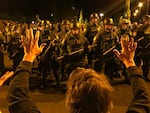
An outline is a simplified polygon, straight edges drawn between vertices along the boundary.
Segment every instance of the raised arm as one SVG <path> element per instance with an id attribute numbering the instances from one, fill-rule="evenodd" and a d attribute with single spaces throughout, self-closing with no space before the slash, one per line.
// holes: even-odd
<path id="1" fill-rule="evenodd" d="M 118 50 L 114 50 L 115 53 L 119 58 L 125 65 L 127 69 L 126 69 L 129 81 L 133 91 L 133 98 L 131 104 L 128 108 L 128 111 L 125 113 L 150 113 L 150 94 L 147 87 L 144 77 L 142 73 L 142 70 L 137 67 L 136 66 L 134 60 L 135 51 L 137 46 L 137 43 L 135 43 L 133 38 L 132 37 L 130 41 L 129 38 L 130 37 L 122 37 L 121 40 L 121 48 L 122 46 L 121 54 Z"/>
<path id="2" fill-rule="evenodd" d="M 10 71 L 6 72 L 2 77 L 1 75 L 0 82 L 0 88 L 4 83 L 4 82 L 8 80 L 8 79 L 14 75 L 14 72 L 12 71 L 8 72 Z"/>
<path id="3" fill-rule="evenodd" d="M 45 45 L 46 44 L 42 44 L 39 48 L 38 44 L 39 36 L 39 31 L 37 31 L 35 37 L 34 37 L 32 29 L 28 30 L 27 28 L 26 33 L 26 37 L 22 36 L 22 41 L 24 49 L 24 55 L 23 59 L 17 68 L 14 74 L 14 77 L 10 84 L 8 93 L 7 98 L 8 96 L 9 109 L 10 113 L 40 113 L 40 112 L 36 106 L 31 100 L 29 94 L 29 76 L 31 73 L 33 60 L 35 59 L 37 55 L 39 55 L 42 51 Z"/>

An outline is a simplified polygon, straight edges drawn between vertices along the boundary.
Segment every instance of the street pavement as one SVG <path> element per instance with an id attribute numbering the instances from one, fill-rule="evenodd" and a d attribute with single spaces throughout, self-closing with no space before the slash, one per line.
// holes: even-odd
<path id="1" fill-rule="evenodd" d="M 34 102 L 35 102 L 39 109 L 40 109 L 41 113 L 68 113 L 68 111 L 65 107 L 65 92 L 62 90 L 51 85 L 50 86 L 43 90 L 36 90 L 38 89 L 31 90 L 31 97 Z M 113 85 L 114 89 L 113 94 L 113 99 L 114 107 L 112 113 L 125 113 L 132 99 L 132 91 L 131 86 L 125 83 L 120 83 L 122 84 Z M 8 110 L 8 104 L 6 99 L 6 95 L 8 90 L 8 86 L 6 85 L 4 85 L 4 86 L 0 88 L 0 109 L 2 112 L 3 113 L 9 113 Z M 147 82 L 147 84 L 150 91 L 150 82 Z"/>
<path id="2" fill-rule="evenodd" d="M 65 91 L 60 88 L 56 87 L 55 88 L 53 77 L 53 79 L 49 81 L 49 84 L 47 88 L 43 90 L 36 89 L 41 83 L 41 78 L 37 76 L 37 72 L 35 75 L 33 74 L 30 80 L 31 97 L 38 107 L 40 109 L 41 113 L 69 113 L 67 109 L 65 107 Z M 125 113 L 125 112 L 130 104 L 133 96 L 132 94 L 132 90 L 129 84 L 122 82 L 125 78 L 123 76 L 120 78 L 118 78 L 114 80 L 116 84 L 112 86 L 114 87 L 114 88 L 112 100 L 113 100 L 114 106 L 112 113 Z M 8 90 L 8 85 L 4 85 L 3 87 L 0 87 L 0 109 L 2 112 L 3 113 L 9 113 L 8 108 L 8 104 L 6 99 L 6 95 Z M 9 68 L 12 67 L 12 61 L 8 58 L 7 54 L 4 58 L 5 62 L 5 67 Z M 150 82 L 147 82 L 147 84 L 150 91 Z M 35 63 L 34 62 L 36 68 L 37 66 L 36 61 Z M 51 79 L 51 76 L 50 77 Z"/>

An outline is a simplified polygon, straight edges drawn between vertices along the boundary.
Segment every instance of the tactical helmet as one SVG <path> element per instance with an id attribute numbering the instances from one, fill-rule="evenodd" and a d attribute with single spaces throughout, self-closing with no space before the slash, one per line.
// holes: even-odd
<path id="1" fill-rule="evenodd" d="M 103 25 L 104 24 L 105 26 L 105 24 L 109 25 L 113 25 L 114 23 L 112 18 L 108 18 L 104 19 Z"/>
<path id="2" fill-rule="evenodd" d="M 125 24 L 130 24 L 131 23 L 129 19 L 122 18 L 124 19 L 120 19 L 119 23 L 120 25 Z"/>
<path id="3" fill-rule="evenodd" d="M 90 19 L 99 19 L 99 15 L 97 13 L 93 13 L 90 15 Z"/>
<path id="4" fill-rule="evenodd" d="M 147 14 L 143 16 L 142 19 L 142 20 L 146 20 L 149 21 L 150 19 L 150 15 Z"/>
<path id="5" fill-rule="evenodd" d="M 71 24 L 71 29 L 80 29 L 80 25 L 82 25 L 78 22 L 75 22 Z"/>
<path id="6" fill-rule="evenodd" d="M 69 20 L 63 20 L 61 24 L 64 25 L 70 24 Z"/>

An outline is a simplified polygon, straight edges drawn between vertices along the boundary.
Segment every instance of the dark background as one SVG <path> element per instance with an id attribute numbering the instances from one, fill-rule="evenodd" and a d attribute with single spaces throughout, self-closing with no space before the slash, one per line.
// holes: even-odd
<path id="1" fill-rule="evenodd" d="M 0 17 L 1 19 L 5 19 L 9 18 L 17 20 L 20 19 L 24 20 L 28 18 L 34 18 L 36 14 L 39 14 L 40 18 L 43 19 L 49 19 L 55 21 L 68 18 L 71 18 L 75 16 L 79 16 L 79 12 L 82 8 L 84 17 L 87 18 L 89 17 L 90 13 L 94 12 L 101 13 L 101 12 L 105 14 L 105 17 L 113 17 L 113 18 L 121 16 L 125 10 L 125 0 L 0 0 Z M 142 14 L 146 13 L 146 1 L 149 1 L 147 0 L 131 0 L 131 7 L 132 11 L 137 5 L 139 1 L 145 2 L 144 6 L 141 13 Z"/>

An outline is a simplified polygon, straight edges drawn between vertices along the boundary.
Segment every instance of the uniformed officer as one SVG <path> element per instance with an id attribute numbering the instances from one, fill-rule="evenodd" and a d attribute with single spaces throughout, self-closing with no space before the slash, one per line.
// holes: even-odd
<path id="1" fill-rule="evenodd" d="M 66 66 L 67 74 L 69 75 L 72 71 L 73 70 L 78 67 L 85 67 L 86 65 L 85 58 L 87 51 L 88 46 L 88 42 L 87 38 L 86 38 L 82 35 L 80 33 L 80 23 L 76 22 L 74 23 L 72 23 L 71 26 L 71 31 L 66 38 L 63 43 L 63 49 L 66 57 L 66 61 L 67 65 Z M 74 54 L 71 53 L 78 51 L 78 50 L 82 50 L 78 52 Z"/>
<path id="2" fill-rule="evenodd" d="M 129 19 L 123 18 L 121 20 L 120 18 L 119 25 L 119 37 L 121 37 L 123 35 L 128 35 L 129 37 L 132 36 L 131 27 L 131 23 Z"/>
<path id="3" fill-rule="evenodd" d="M 112 52 L 113 51 L 109 51 L 111 47 L 112 48 L 115 47 L 118 43 L 118 38 L 117 34 L 113 32 L 113 27 L 114 23 L 112 18 L 106 18 L 108 19 L 104 19 L 103 25 L 104 23 L 104 29 L 103 31 L 98 33 L 95 37 L 93 43 L 94 45 L 98 45 L 94 48 L 94 60 L 95 58 L 93 65 L 94 65 L 94 69 L 99 72 L 104 73 L 111 79 L 113 79 L 113 72 L 114 74 L 116 70 L 117 72 L 114 59 L 114 56 Z M 107 53 L 108 50 L 109 52 Z"/>
<path id="4" fill-rule="evenodd" d="M 13 68 L 15 69 L 18 65 L 22 59 L 24 54 L 23 47 L 23 45 L 21 43 L 21 35 L 22 31 L 21 31 L 20 27 L 15 26 L 14 30 L 12 31 L 10 41 L 8 46 L 8 50 L 10 58 L 14 59 L 13 60 Z"/>
<path id="5" fill-rule="evenodd" d="M 136 52 L 135 59 L 136 57 L 136 63 L 140 66 L 142 66 L 143 72 L 144 75 L 147 80 L 149 80 L 150 78 L 149 78 L 150 62 L 150 58 L 149 60 L 150 56 L 150 15 L 147 15 L 147 14 L 142 17 L 142 22 L 143 24 L 137 32 L 137 37 L 136 35 L 138 42 L 138 46 Z"/>
<path id="6" fill-rule="evenodd" d="M 44 29 L 40 29 L 42 30 L 40 38 L 40 43 L 46 43 L 46 45 L 43 51 L 39 56 L 38 61 L 39 59 L 39 68 L 40 74 L 43 78 L 43 85 L 42 83 L 41 88 L 46 88 L 47 86 L 47 78 L 50 71 L 51 69 L 52 71 L 56 81 L 56 85 L 59 86 L 60 84 L 60 82 L 59 78 L 60 78 L 58 74 L 59 65 L 57 61 L 56 60 L 58 53 L 56 52 L 58 52 L 57 48 L 58 50 L 56 43 L 57 42 L 56 37 L 52 30 L 48 27 L 47 28 L 45 24 Z"/>
<path id="7" fill-rule="evenodd" d="M 93 40 L 96 35 L 101 29 L 100 23 L 99 20 L 100 22 L 99 15 L 96 13 L 92 13 L 90 16 L 90 20 L 88 25 L 87 26 L 86 32 L 85 36 L 86 36 L 89 42 L 89 45 L 92 45 L 93 44 Z M 89 51 L 88 56 L 88 63 L 90 67 L 92 64 L 93 55 L 93 51 Z"/>
<path id="8" fill-rule="evenodd" d="M 4 64 L 3 52 L 4 50 L 5 38 L 2 32 L 0 30 L 0 76 L 3 75 L 4 69 L 5 69 Z"/>

